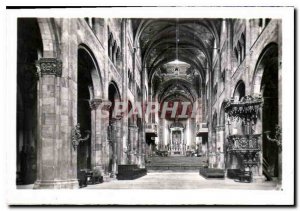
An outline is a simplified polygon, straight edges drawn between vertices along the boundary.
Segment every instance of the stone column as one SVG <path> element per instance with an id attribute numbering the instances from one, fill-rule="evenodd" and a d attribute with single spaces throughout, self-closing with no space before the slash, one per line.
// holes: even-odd
<path id="1" fill-rule="evenodd" d="M 173 134 L 172 136 L 173 131 L 171 127 L 170 132 L 170 148 L 171 154 L 172 156 L 173 148 Z"/>
<path id="2" fill-rule="evenodd" d="M 109 121 L 109 111 L 111 104 L 111 102 L 107 100 L 102 100 L 102 101 L 99 107 L 100 107 L 101 113 L 101 131 L 100 133 L 102 146 L 101 157 L 102 165 L 104 172 L 104 176 L 103 174 L 104 180 L 104 181 L 108 181 L 109 179 L 109 145 L 110 143 L 108 139 Z"/>
<path id="3" fill-rule="evenodd" d="M 128 150 L 127 148 L 129 155 L 129 163 L 132 164 L 136 164 L 136 160 L 135 156 L 136 150 L 136 145 L 137 139 L 136 141 L 137 137 L 136 139 L 137 131 L 137 126 L 135 125 L 131 125 L 128 127 L 129 131 L 128 130 L 129 134 L 128 141 L 130 146 Z"/>
<path id="4" fill-rule="evenodd" d="M 122 28 L 121 35 L 122 41 L 121 39 L 122 51 L 122 87 L 123 91 L 122 94 L 122 98 L 123 102 L 128 102 L 127 89 L 128 91 L 128 74 L 127 55 L 128 51 L 127 32 L 128 19 L 123 19 L 121 24 Z M 126 116 L 128 117 L 121 120 L 122 122 L 122 140 L 121 140 L 119 149 L 120 151 L 119 163 L 122 164 L 127 164 L 128 160 L 125 151 L 127 151 L 128 135 L 128 119 L 126 119 L 130 117 Z"/>
<path id="5" fill-rule="evenodd" d="M 133 134 L 131 130 L 131 125 L 128 125 L 128 139 L 126 152 L 128 163 L 128 164 L 132 164 L 132 153 L 131 155 L 133 148 Z"/>
<path id="6" fill-rule="evenodd" d="M 99 172 L 100 172 L 102 176 L 104 172 L 102 162 L 102 152 L 103 144 L 101 135 L 103 133 L 101 125 L 101 112 L 102 114 L 101 107 L 99 106 L 102 102 L 102 99 L 97 98 L 93 98 L 95 99 L 90 100 L 91 114 L 91 168 Z M 104 132 L 105 134 L 105 129 Z"/>
<path id="7" fill-rule="evenodd" d="M 185 157 L 186 155 L 186 146 L 187 140 L 184 139 L 184 130 L 182 127 L 181 132 L 182 146 L 182 152 Z"/>
<path id="8" fill-rule="evenodd" d="M 254 178 L 255 176 L 257 181 L 258 180 L 262 181 L 264 177 L 263 174 L 263 135 L 265 134 L 262 134 L 263 130 L 262 122 L 263 120 L 263 104 L 262 104 L 259 110 L 258 117 L 257 122 L 256 120 L 255 130 L 254 134 L 261 134 L 258 139 L 258 144 L 261 150 L 258 153 L 258 160 L 259 158 L 258 166 L 251 169 L 253 172 Z"/>
<path id="9" fill-rule="evenodd" d="M 279 48 L 278 53 L 278 122 L 281 129 L 282 129 L 282 46 L 282 22 L 281 20 L 277 20 L 278 28 L 277 33 L 278 31 L 278 44 Z M 282 184 L 282 150 L 281 145 L 278 150 L 278 176 L 279 184 Z"/>
<path id="10" fill-rule="evenodd" d="M 213 136 L 212 129 L 213 131 L 212 124 L 212 106 L 213 108 L 212 101 L 212 92 L 213 88 L 212 79 L 212 67 L 209 67 L 209 65 L 207 65 L 208 70 L 209 68 L 208 75 L 208 91 L 207 89 L 208 97 L 208 118 L 208 156 L 209 167 L 211 168 L 213 167 L 214 155 L 213 146 L 213 142 L 214 140 L 212 136 Z"/>
<path id="11" fill-rule="evenodd" d="M 118 169 L 117 165 L 120 164 L 121 151 L 120 146 L 121 148 L 120 144 L 122 136 L 121 135 L 121 124 L 120 119 L 114 118 L 111 120 L 110 126 L 111 124 L 111 141 L 113 152 L 112 168 L 111 177 L 114 178 L 115 178 L 117 173 L 118 173 Z"/>
<path id="12" fill-rule="evenodd" d="M 225 167 L 225 160 L 224 155 L 223 144 L 225 141 L 225 127 L 223 126 L 218 126 L 217 129 L 217 147 L 216 145 L 217 151 L 217 168 L 222 169 L 226 168 Z"/>
<path id="13" fill-rule="evenodd" d="M 39 76 L 38 89 L 38 130 L 37 153 L 37 180 L 34 185 L 35 189 L 39 189 L 78 188 L 78 182 L 76 173 L 77 161 L 76 163 L 77 153 L 72 147 L 68 119 L 67 108 L 63 108 L 64 99 L 68 97 L 68 91 L 65 95 L 66 78 L 61 78 L 62 74 L 62 62 L 54 58 L 41 58 L 37 63 Z"/>
<path id="14" fill-rule="evenodd" d="M 141 119 L 142 121 L 140 129 L 141 130 L 139 140 L 140 138 L 139 156 L 139 167 L 141 168 L 145 168 L 145 160 L 147 156 L 146 151 L 146 146 L 145 127 L 146 118 L 145 120 L 145 114 L 143 111 Z M 145 91 L 146 78 L 147 70 L 146 68 L 143 68 L 141 75 L 141 83 L 142 101 L 142 108 L 143 110 L 146 105 L 146 103 L 147 97 L 145 93 L 146 89 Z"/>

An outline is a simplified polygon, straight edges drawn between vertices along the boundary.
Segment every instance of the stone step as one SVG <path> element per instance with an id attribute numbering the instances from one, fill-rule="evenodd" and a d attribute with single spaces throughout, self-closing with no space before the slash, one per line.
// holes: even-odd
<path id="1" fill-rule="evenodd" d="M 148 168 L 147 166 L 147 171 L 151 172 L 162 171 L 180 172 L 185 171 L 191 171 L 198 172 L 201 167 L 202 166 L 149 166 Z"/>
<path id="2" fill-rule="evenodd" d="M 152 157 L 147 160 L 149 161 L 146 166 L 147 170 L 152 171 L 199 171 L 200 168 L 206 165 L 206 160 L 208 160 L 204 157 L 196 157 L 176 156 L 171 156 L 167 157 Z"/>

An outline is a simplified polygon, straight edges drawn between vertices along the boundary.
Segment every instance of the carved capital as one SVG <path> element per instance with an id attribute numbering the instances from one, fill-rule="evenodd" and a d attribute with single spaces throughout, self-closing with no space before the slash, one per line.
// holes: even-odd
<path id="1" fill-rule="evenodd" d="M 101 102 L 103 105 L 101 107 L 102 110 L 105 111 L 109 111 L 112 104 L 109 100 L 102 100 Z"/>
<path id="2" fill-rule="evenodd" d="M 36 62 L 36 68 L 37 66 L 39 76 L 48 75 L 54 75 L 57 77 L 61 77 L 62 73 L 62 62 L 59 60 L 55 58 L 41 58 L 37 61 Z"/>
<path id="3" fill-rule="evenodd" d="M 122 116 L 118 115 L 113 117 L 109 120 L 109 121 L 111 125 L 115 125 L 119 122 L 118 121 L 122 119 Z"/>
<path id="4" fill-rule="evenodd" d="M 225 131 L 225 126 L 223 125 L 219 125 L 216 127 L 216 131 Z"/>
<path id="5" fill-rule="evenodd" d="M 90 99 L 89 104 L 91 109 L 93 110 L 97 109 L 102 102 L 102 99 L 98 99 L 96 98 L 91 100 Z"/>
<path id="6" fill-rule="evenodd" d="M 133 124 L 131 124 L 127 126 L 129 127 L 127 128 L 133 129 L 137 128 L 137 125 Z"/>

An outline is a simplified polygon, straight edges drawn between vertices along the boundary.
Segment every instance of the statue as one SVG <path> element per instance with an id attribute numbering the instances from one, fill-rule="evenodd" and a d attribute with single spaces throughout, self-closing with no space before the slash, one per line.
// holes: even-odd
<path id="1" fill-rule="evenodd" d="M 279 125 L 276 125 L 275 128 L 275 133 L 274 138 L 271 138 L 270 135 L 270 131 L 266 131 L 265 133 L 268 141 L 275 142 L 281 151 L 282 147 L 282 140 L 281 133 L 282 133 L 281 129 Z"/>
<path id="2" fill-rule="evenodd" d="M 83 138 L 81 136 L 80 129 L 80 125 L 81 124 L 77 123 L 74 128 L 73 128 L 71 133 L 72 143 L 74 150 L 76 150 L 78 145 L 80 144 L 78 143 L 85 141 L 89 139 L 90 135 L 90 131 L 88 130 L 84 131 L 88 134 Z"/>

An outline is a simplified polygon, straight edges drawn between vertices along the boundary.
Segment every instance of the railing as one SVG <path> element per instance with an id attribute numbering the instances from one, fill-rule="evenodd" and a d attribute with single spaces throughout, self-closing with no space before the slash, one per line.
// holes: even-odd
<path id="1" fill-rule="evenodd" d="M 253 135 L 230 135 L 227 137 L 228 141 L 228 146 L 227 151 L 231 152 L 234 151 L 260 151 L 260 147 L 258 141 L 260 134 L 257 134 Z"/>
<path id="2" fill-rule="evenodd" d="M 240 157 L 243 166 L 246 167 L 258 166 L 259 162 L 259 152 L 261 151 L 261 147 L 258 141 L 260 134 L 256 134 L 252 135 L 230 135 L 227 137 L 228 141 L 227 152 L 231 154 L 235 154 L 236 156 Z"/>
<path id="3" fill-rule="evenodd" d="M 267 180 L 271 181 L 272 179 L 270 172 L 270 166 L 268 162 L 263 158 L 263 174 L 266 176 Z"/>
<path id="4" fill-rule="evenodd" d="M 235 101 L 232 97 L 231 99 L 227 101 L 227 103 L 225 107 L 225 111 L 228 115 L 231 118 L 235 118 L 249 121 L 252 120 L 256 120 L 258 117 L 259 110 L 261 107 L 262 101 L 262 97 L 260 96 L 254 97 L 249 95 L 244 97 L 239 101 Z"/>

